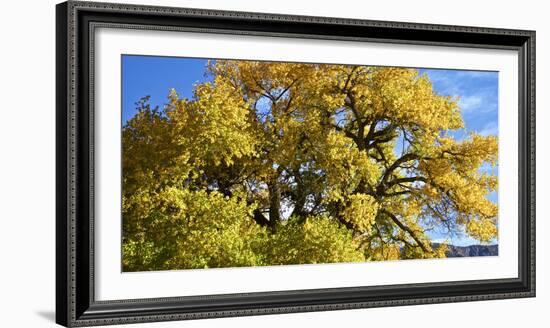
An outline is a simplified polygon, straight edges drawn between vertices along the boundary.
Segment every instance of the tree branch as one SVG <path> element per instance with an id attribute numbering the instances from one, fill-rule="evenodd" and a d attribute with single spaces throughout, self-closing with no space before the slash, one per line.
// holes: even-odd
<path id="1" fill-rule="evenodd" d="M 253 213 L 252 219 L 261 226 L 267 226 L 271 223 L 269 221 L 263 214 L 259 209 L 255 209 Z"/>
<path id="2" fill-rule="evenodd" d="M 409 194 L 412 192 L 409 190 L 405 190 L 403 191 L 396 192 L 390 193 L 384 193 L 384 196 L 387 197 L 392 197 L 402 195 Z"/>
<path id="3" fill-rule="evenodd" d="M 413 153 L 409 153 L 404 155 L 395 161 L 386 171 L 382 179 L 381 184 L 382 185 L 386 184 L 391 174 L 402 164 L 409 161 L 416 160 L 422 158 L 418 155 Z"/>
<path id="4" fill-rule="evenodd" d="M 335 124 L 331 124 L 332 127 L 336 130 L 340 132 L 343 132 L 346 136 L 347 137 L 351 139 L 359 146 L 359 141 L 358 136 L 357 136 L 350 131 L 339 126 Z"/>
<path id="5" fill-rule="evenodd" d="M 382 212 L 388 216 L 397 226 L 408 233 L 415 241 L 418 245 L 424 252 L 429 253 L 429 251 L 427 247 L 420 240 L 416 235 L 412 229 L 405 225 L 392 213 L 384 209 L 381 209 L 381 213 Z"/>
<path id="6" fill-rule="evenodd" d="M 425 184 L 428 180 L 427 178 L 420 176 L 411 176 L 413 177 L 398 178 L 393 180 L 389 182 L 384 185 L 384 190 L 390 189 L 392 187 L 397 184 L 413 182 L 425 182 Z"/>

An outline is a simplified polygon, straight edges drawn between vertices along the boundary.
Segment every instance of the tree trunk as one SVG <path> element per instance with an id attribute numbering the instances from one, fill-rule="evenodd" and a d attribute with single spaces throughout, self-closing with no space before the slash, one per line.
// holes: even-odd
<path id="1" fill-rule="evenodd" d="M 270 205 L 269 215 L 270 227 L 275 228 L 276 224 L 281 220 L 281 193 L 279 184 L 276 178 L 268 185 Z"/>
<path id="2" fill-rule="evenodd" d="M 293 196 L 294 204 L 294 208 L 291 216 L 299 217 L 301 220 L 305 218 L 306 213 L 305 212 L 305 206 L 307 198 L 305 187 L 303 183 L 302 178 L 298 169 L 293 171 L 297 184 L 296 191 Z"/>

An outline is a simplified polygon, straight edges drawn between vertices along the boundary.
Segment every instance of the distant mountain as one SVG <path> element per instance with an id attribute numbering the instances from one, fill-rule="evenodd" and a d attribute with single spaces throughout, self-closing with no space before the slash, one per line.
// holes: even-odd
<path id="1" fill-rule="evenodd" d="M 498 256 L 498 245 L 479 245 L 461 246 L 447 245 L 448 249 L 446 253 L 446 257 L 465 257 L 486 256 Z M 441 244 L 437 243 L 433 243 L 433 247 L 437 247 Z"/>

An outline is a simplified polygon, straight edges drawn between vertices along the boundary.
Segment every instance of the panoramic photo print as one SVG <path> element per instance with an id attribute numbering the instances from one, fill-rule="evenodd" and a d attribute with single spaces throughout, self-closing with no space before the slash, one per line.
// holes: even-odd
<path id="1" fill-rule="evenodd" d="M 498 72 L 350 65 L 130 55 L 122 55 L 122 272 L 358 262 L 416 259 L 433 259 L 498 255 Z"/>

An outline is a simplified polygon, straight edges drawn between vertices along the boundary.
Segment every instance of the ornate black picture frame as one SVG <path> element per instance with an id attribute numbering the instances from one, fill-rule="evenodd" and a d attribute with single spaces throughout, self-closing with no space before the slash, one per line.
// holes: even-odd
<path id="1" fill-rule="evenodd" d="M 361 308 L 528 297 L 535 297 L 535 32 L 531 31 L 331 18 L 266 14 L 70 1 L 57 5 L 56 108 L 57 139 L 56 144 L 56 225 L 56 322 L 65 326 L 84 326 L 223 317 Z M 154 299 L 130 299 L 110 301 L 97 301 L 94 296 L 94 159 L 94 102 L 92 90 L 94 85 L 93 70 L 94 58 L 93 39 L 96 26 L 120 27 L 149 30 L 190 31 L 283 37 L 397 43 L 405 45 L 424 45 L 494 49 L 509 49 L 517 52 L 519 60 L 519 116 L 519 194 L 518 277 L 511 279 L 497 279 L 377 286 L 367 286 L 199 296 L 188 296 Z"/>

